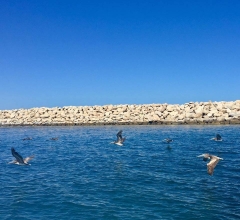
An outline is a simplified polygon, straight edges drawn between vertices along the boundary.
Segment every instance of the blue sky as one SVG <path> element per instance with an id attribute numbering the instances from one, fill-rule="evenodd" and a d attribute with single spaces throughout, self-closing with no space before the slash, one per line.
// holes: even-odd
<path id="1" fill-rule="evenodd" d="M 151 0 L 146 1 L 106 0 L 40 0 L 0 0 L 1 5 L 0 10 L 0 109 L 10 109 L 40 107 L 71 106 L 119 104 L 139 104 L 162 103 L 180 104 L 191 101 L 233 101 L 240 98 L 240 1 L 202 0 L 191 1 Z"/>

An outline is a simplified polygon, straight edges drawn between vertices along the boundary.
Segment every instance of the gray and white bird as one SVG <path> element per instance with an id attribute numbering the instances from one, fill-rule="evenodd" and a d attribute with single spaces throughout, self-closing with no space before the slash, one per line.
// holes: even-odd
<path id="1" fill-rule="evenodd" d="M 24 141 L 28 140 L 32 140 L 32 137 L 28 137 L 21 139 Z"/>
<path id="2" fill-rule="evenodd" d="M 217 134 L 216 135 L 213 139 L 212 137 L 211 140 L 218 141 L 222 141 L 222 139 L 221 135 Z"/>
<path id="3" fill-rule="evenodd" d="M 173 140 L 169 138 L 167 138 L 163 140 L 164 141 L 162 142 L 169 143 L 173 142 Z"/>
<path id="4" fill-rule="evenodd" d="M 12 161 L 13 162 L 9 162 L 9 164 L 12 163 L 18 165 L 31 165 L 27 162 L 34 158 L 34 156 L 26 157 L 24 160 L 23 158 L 18 152 L 17 153 L 13 147 L 11 149 L 12 155 L 17 159 Z"/>
<path id="5" fill-rule="evenodd" d="M 50 138 L 50 140 L 56 141 L 60 138 L 56 137 L 52 137 L 54 138 Z"/>
<path id="6" fill-rule="evenodd" d="M 214 169 L 218 163 L 220 159 L 221 160 L 222 160 L 224 159 L 213 155 L 211 155 L 207 153 L 197 156 L 199 157 L 203 157 L 203 160 L 206 161 L 209 159 L 211 160 L 209 161 L 211 162 L 207 163 L 207 171 L 209 175 L 213 175 Z"/>
<path id="7" fill-rule="evenodd" d="M 117 145 L 122 146 L 124 141 L 125 141 L 126 138 L 124 137 L 123 139 L 122 134 L 122 130 L 120 130 L 117 134 L 117 140 L 113 142 L 110 142 Z"/>

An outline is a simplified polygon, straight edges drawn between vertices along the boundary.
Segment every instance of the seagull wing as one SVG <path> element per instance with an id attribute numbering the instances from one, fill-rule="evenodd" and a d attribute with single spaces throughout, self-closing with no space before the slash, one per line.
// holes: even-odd
<path id="1" fill-rule="evenodd" d="M 11 148 L 12 155 L 16 158 L 17 162 L 22 163 L 24 163 L 23 157 L 16 152 L 14 148 Z"/>
<path id="2" fill-rule="evenodd" d="M 29 163 L 27 162 L 31 160 L 35 157 L 33 156 L 29 156 L 31 157 L 27 157 L 24 159 L 24 163 Z"/>
<path id="3" fill-rule="evenodd" d="M 208 160 L 210 155 L 207 153 L 205 153 L 196 157 L 203 157 L 203 160 L 206 161 Z"/>
<path id="4" fill-rule="evenodd" d="M 126 137 L 125 137 L 121 139 L 121 143 L 123 143 L 126 139 Z"/>
<path id="5" fill-rule="evenodd" d="M 122 130 L 120 130 L 117 134 L 117 141 L 121 141 L 122 139 Z"/>
<path id="6" fill-rule="evenodd" d="M 209 175 L 213 175 L 214 169 L 218 163 L 219 162 L 219 158 L 215 156 L 212 156 L 212 158 L 208 164 L 207 165 L 207 171 Z"/>
<path id="7" fill-rule="evenodd" d="M 12 160 L 14 161 L 8 162 L 8 164 L 12 164 L 15 163 L 13 164 L 17 163 L 17 160 Z"/>

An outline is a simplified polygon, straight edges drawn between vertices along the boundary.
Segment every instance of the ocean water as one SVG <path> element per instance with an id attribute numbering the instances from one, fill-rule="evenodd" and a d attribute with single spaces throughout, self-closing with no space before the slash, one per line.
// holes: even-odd
<path id="1" fill-rule="evenodd" d="M 45 219 L 107 219 L 111 220 L 120 219 L 240 219 L 240 125 L 230 126 L 105 126 L 83 127 L 0 127 L 0 219 L 16 219 L 20 220 Z M 203 153 L 210 153 L 225 158 L 216 167 L 212 177 L 207 174 L 206 162 L 196 156 Z M 11 146 L 24 157 L 35 155 L 30 166 L 20 166 L 7 163 L 13 160 L 11 153 Z M 116 133 L 121 129 L 126 139 L 124 146 L 119 146 L 109 143 L 116 139 Z M 221 134 L 223 141 L 217 142 L 210 140 L 217 133 Z M 170 138 L 174 140 L 170 145 L 162 142 L 163 138 Z M 59 137 L 58 141 L 50 141 L 51 137 Z M 27 137 L 33 137 L 28 141 L 22 141 Z"/>

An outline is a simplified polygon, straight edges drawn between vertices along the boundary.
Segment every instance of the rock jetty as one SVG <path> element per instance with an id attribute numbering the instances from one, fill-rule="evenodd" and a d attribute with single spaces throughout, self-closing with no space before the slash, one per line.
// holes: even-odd
<path id="1" fill-rule="evenodd" d="M 115 105 L 93 106 L 72 106 L 48 108 L 44 107 L 40 108 L 6 110 L 0 110 L 0 126 L 49 125 L 111 125 L 115 124 L 119 125 L 124 124 L 122 125 L 161 124 L 240 124 L 240 100 L 227 102 L 191 102 L 179 105 L 180 104 L 160 104 L 126 105 Z"/>

